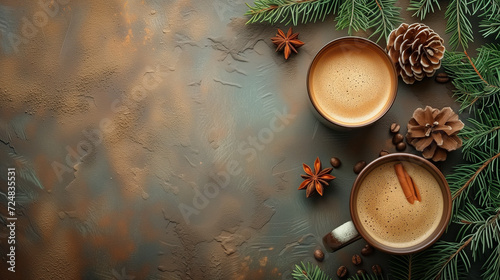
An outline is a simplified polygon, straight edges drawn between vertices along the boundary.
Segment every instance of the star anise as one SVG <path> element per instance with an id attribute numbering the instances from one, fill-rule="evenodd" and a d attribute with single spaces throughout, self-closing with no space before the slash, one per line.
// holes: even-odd
<path id="1" fill-rule="evenodd" d="M 329 168 L 321 169 L 321 163 L 318 156 L 314 163 L 314 174 L 311 168 L 307 165 L 303 163 L 303 168 L 307 175 L 300 175 L 305 180 L 301 184 L 298 189 L 300 190 L 306 188 L 306 197 L 309 197 L 315 189 L 322 197 L 324 186 L 329 184 L 328 182 L 336 178 L 332 175 L 329 174 L 333 168 Z"/>
<path id="2" fill-rule="evenodd" d="M 275 37 L 270 38 L 274 44 L 277 45 L 276 51 L 284 51 L 284 56 L 287 60 L 293 50 L 296 53 L 298 53 L 297 48 L 298 48 L 305 44 L 305 43 L 299 40 L 298 41 L 298 37 L 299 33 L 293 33 L 292 35 L 292 28 L 290 27 L 286 35 L 282 30 L 278 29 L 278 32 Z"/>

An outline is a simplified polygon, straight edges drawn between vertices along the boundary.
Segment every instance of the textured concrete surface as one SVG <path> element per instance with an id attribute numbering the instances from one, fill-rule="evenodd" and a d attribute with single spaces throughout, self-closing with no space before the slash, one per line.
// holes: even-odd
<path id="1" fill-rule="evenodd" d="M 289 26 L 261 24 L 245 25 L 246 1 L 125 1 L 121 0 L 95 1 L 60 0 L 47 7 L 36 2 L 1 1 L 0 6 L 0 190 L 6 191 L 7 168 L 15 167 L 17 171 L 16 217 L 16 273 L 6 271 L 7 229 L 2 225 L 0 244 L 3 260 L 0 264 L 0 279 L 290 279 L 294 264 L 309 261 L 314 263 L 313 254 L 325 233 L 349 219 L 348 201 L 351 185 L 355 178 L 352 167 L 358 160 L 374 160 L 382 148 L 394 153 L 388 128 L 395 120 L 405 126 L 415 108 L 427 106 L 457 108 L 448 85 L 436 84 L 432 78 L 411 86 L 400 83 L 396 102 L 385 117 L 371 127 L 341 133 L 323 126 L 311 113 L 305 82 L 308 67 L 316 52 L 330 40 L 346 35 L 346 31 L 336 31 L 332 16 L 322 23 L 296 26 L 294 30 L 306 44 L 286 62 L 270 41 L 277 27 L 284 29 Z M 303 162 L 311 166 L 318 155 L 326 167 L 331 156 L 340 157 L 343 165 L 331 173 L 337 177 L 326 189 L 324 196 L 306 199 L 304 191 L 298 191 Z M 349 259 L 365 245 L 363 240 L 333 254 L 327 254 L 320 266 L 331 276 L 342 263 L 355 271 Z M 364 259 L 365 270 L 377 262 L 387 269 L 387 255 L 378 252 Z M 424 21 L 444 37 L 443 12 Z M 446 173 L 461 156 L 455 151 L 440 167 Z M 2 195 L 2 223 L 6 217 L 6 199 Z M 406 152 L 416 153 L 411 147 Z"/>

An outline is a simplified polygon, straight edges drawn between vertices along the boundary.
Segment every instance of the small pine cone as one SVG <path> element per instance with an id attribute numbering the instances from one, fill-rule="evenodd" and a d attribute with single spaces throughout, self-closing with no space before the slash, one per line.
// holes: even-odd
<path id="1" fill-rule="evenodd" d="M 397 72 L 406 84 L 413 84 L 415 80 L 420 81 L 426 76 L 429 77 L 433 76 L 436 70 L 440 68 L 441 64 L 441 60 L 445 52 L 444 41 L 441 37 L 426 25 L 419 23 L 414 23 L 410 25 L 402 23 L 399 27 L 391 32 L 387 40 L 387 49 L 388 53 L 396 67 Z"/>
<path id="2" fill-rule="evenodd" d="M 409 144 L 413 146 L 419 151 L 421 151 L 424 158 L 431 159 L 436 162 L 446 160 L 447 152 L 458 149 L 462 146 L 462 141 L 457 135 L 464 126 L 463 122 L 459 120 L 459 116 L 448 106 L 440 110 L 426 105 L 426 109 L 419 108 L 414 111 L 413 116 L 410 120 L 407 126 L 408 131 L 406 137 Z"/>

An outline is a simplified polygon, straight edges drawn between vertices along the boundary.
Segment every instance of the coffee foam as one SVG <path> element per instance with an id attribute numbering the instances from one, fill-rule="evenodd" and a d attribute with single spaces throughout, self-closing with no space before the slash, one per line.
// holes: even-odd
<path id="1" fill-rule="evenodd" d="M 338 47 L 327 50 L 321 57 L 321 63 L 318 62 L 312 74 L 311 89 L 315 95 L 315 101 L 320 110 L 337 122 L 348 124 L 364 123 L 378 117 L 391 103 L 391 92 L 393 85 L 393 76 L 392 67 L 386 58 L 370 47 L 362 45 L 349 48 Z"/>
<path id="2" fill-rule="evenodd" d="M 369 173 L 360 185 L 357 200 L 357 213 L 362 226 L 367 233 L 375 240 L 380 243 L 393 248 L 406 248 L 421 243 L 435 231 L 441 219 L 444 209 L 443 195 L 438 182 L 424 167 L 408 162 L 402 162 L 405 168 L 419 189 L 422 198 L 421 202 L 415 201 L 414 205 L 408 202 L 399 183 L 394 168 L 395 161 L 380 166 Z"/>

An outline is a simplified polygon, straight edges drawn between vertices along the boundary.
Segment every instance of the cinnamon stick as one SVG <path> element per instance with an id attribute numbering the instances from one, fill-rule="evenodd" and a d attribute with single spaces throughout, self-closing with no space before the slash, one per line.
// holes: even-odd
<path id="1" fill-rule="evenodd" d="M 411 177 L 410 178 L 411 182 L 414 189 L 415 196 L 418 201 L 421 202 L 422 198 L 421 199 L 421 195 L 418 188 Z"/>
<path id="2" fill-rule="evenodd" d="M 409 182 L 406 176 L 410 177 L 406 171 L 405 172 L 403 165 L 400 163 L 398 163 L 394 165 L 395 171 L 406 198 L 411 204 L 413 204 L 415 200 L 414 190 L 413 186 L 408 183 L 410 182 L 411 184 L 411 177 Z"/>
<path id="3" fill-rule="evenodd" d="M 404 167 L 403 165 L 403 169 L 404 175 L 408 185 L 409 186 L 415 200 L 417 200 L 414 188 L 412 179 L 411 178 Z"/>

